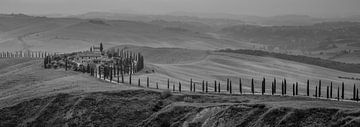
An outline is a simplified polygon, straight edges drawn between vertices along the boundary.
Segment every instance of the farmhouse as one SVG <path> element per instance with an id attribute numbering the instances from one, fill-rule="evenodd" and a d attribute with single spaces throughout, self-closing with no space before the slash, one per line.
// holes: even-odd
<path id="1" fill-rule="evenodd" d="M 99 62 L 101 57 L 102 57 L 101 53 L 99 52 L 84 52 L 76 54 L 74 61 L 77 63 L 81 63 L 81 64 L 94 62 L 95 63 Z"/>

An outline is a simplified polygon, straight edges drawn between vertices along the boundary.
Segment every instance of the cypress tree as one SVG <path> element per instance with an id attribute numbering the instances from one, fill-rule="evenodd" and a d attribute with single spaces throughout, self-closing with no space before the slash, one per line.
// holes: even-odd
<path id="1" fill-rule="evenodd" d="M 327 96 L 325 97 L 329 98 L 329 86 L 327 86 Z"/>
<path id="2" fill-rule="evenodd" d="M 220 88 L 221 84 L 220 86 L 220 80 L 218 83 L 218 93 L 222 92 L 221 91 L 221 86 Z"/>
<path id="3" fill-rule="evenodd" d="M 100 52 L 103 52 L 103 45 L 104 44 L 100 43 Z"/>
<path id="4" fill-rule="evenodd" d="M 229 79 L 227 79 L 227 88 L 226 86 L 228 92 L 229 90 Z"/>
<path id="5" fill-rule="evenodd" d="M 147 77 L 147 88 L 149 88 L 149 77 Z"/>
<path id="6" fill-rule="evenodd" d="M 273 83 L 274 87 L 274 94 L 276 94 L 276 87 L 277 83 L 276 82 L 276 78 L 274 78 L 274 85 Z"/>
<path id="7" fill-rule="evenodd" d="M 280 94 L 284 95 L 284 85 L 283 80 L 281 84 L 282 88 L 281 86 L 282 93 Z"/>
<path id="8" fill-rule="evenodd" d="M 337 98 L 339 102 L 340 98 L 340 87 L 338 85 L 338 92 L 337 90 L 338 94 L 337 92 Z"/>
<path id="9" fill-rule="evenodd" d="M 140 87 L 141 86 L 141 82 L 139 77 L 138 82 L 138 86 Z"/>
<path id="10" fill-rule="evenodd" d="M 121 75 L 122 83 L 124 83 L 124 62 L 122 56 L 120 59 L 120 71 Z"/>
<path id="11" fill-rule="evenodd" d="M 316 85 L 315 96 L 317 99 L 317 90 L 318 90 Z"/>
<path id="12" fill-rule="evenodd" d="M 330 98 L 332 98 L 333 92 L 333 85 L 331 81 L 330 92 Z"/>
<path id="13" fill-rule="evenodd" d="M 286 95 L 287 90 L 287 86 L 286 79 L 284 79 L 284 94 Z"/>
<path id="14" fill-rule="evenodd" d="M 170 80 L 168 78 L 167 83 L 167 88 L 170 89 L 169 86 L 170 88 Z"/>
<path id="15" fill-rule="evenodd" d="M 106 76 L 107 70 L 105 65 L 103 68 L 103 80 L 107 79 L 106 78 Z"/>
<path id="16" fill-rule="evenodd" d="M 254 93 L 254 79 L 252 78 L 251 85 L 251 89 L 253 95 Z"/>
<path id="17" fill-rule="evenodd" d="M 272 81 L 271 86 L 271 95 L 274 95 L 274 83 Z"/>
<path id="18" fill-rule="evenodd" d="M 192 79 L 190 79 L 190 91 L 192 91 Z"/>
<path id="19" fill-rule="evenodd" d="M 242 93 L 242 85 L 241 78 L 239 78 L 239 91 L 241 95 Z"/>
<path id="20" fill-rule="evenodd" d="M 173 84 L 173 91 L 175 91 L 175 84 Z"/>
<path id="21" fill-rule="evenodd" d="M 181 83 L 179 81 L 179 92 L 181 92 Z"/>
<path id="22" fill-rule="evenodd" d="M 356 101 L 359 101 L 359 92 L 357 88 L 357 94 Z"/>
<path id="23" fill-rule="evenodd" d="M 344 99 L 344 81 L 342 84 L 342 99 Z"/>
<path id="24" fill-rule="evenodd" d="M 307 80 L 307 96 L 309 96 L 309 80 Z"/>
<path id="25" fill-rule="evenodd" d="M 117 61 L 116 70 L 117 68 L 116 72 L 117 70 L 117 83 L 120 83 L 120 72 L 119 65 L 119 61 Z"/>
<path id="26" fill-rule="evenodd" d="M 296 82 L 296 95 L 298 95 L 298 82 Z"/>
<path id="27" fill-rule="evenodd" d="M 318 91 L 319 95 L 317 96 L 321 97 L 321 80 L 319 80 L 319 93 Z"/>
<path id="28" fill-rule="evenodd" d="M 231 95 L 232 93 L 232 81 L 230 79 L 229 84 L 229 89 Z"/>
<path id="29" fill-rule="evenodd" d="M 158 84 L 158 82 L 156 82 L 156 89 L 159 89 Z"/>
<path id="30" fill-rule="evenodd" d="M 129 77 L 129 82 L 130 86 L 132 84 L 131 80 L 132 82 L 132 76 L 130 72 Z"/>
<path id="31" fill-rule="evenodd" d="M 193 92 L 196 92 L 196 85 L 197 84 L 193 83 Z"/>
<path id="32" fill-rule="evenodd" d="M 206 93 L 208 93 L 208 81 L 206 81 Z"/>
<path id="33" fill-rule="evenodd" d="M 354 83 L 353 90 L 353 100 L 357 99 L 356 98 L 356 87 Z"/>
<path id="34" fill-rule="evenodd" d="M 205 84 L 203 79 L 202 86 L 202 92 L 205 92 Z"/>
<path id="35" fill-rule="evenodd" d="M 112 72 L 112 67 L 110 67 L 110 82 L 112 82 L 113 75 L 112 74 L 113 70 Z"/>
<path id="36" fill-rule="evenodd" d="M 101 67 L 99 65 L 98 70 L 99 79 L 101 79 Z"/>
<path id="37" fill-rule="evenodd" d="M 295 84 L 293 84 L 293 96 L 295 96 Z"/>
<path id="38" fill-rule="evenodd" d="M 264 94 L 264 78 L 262 81 L 261 88 L 261 92 L 263 96 Z"/>
<path id="39" fill-rule="evenodd" d="M 214 92 L 217 92 L 217 84 L 215 79 L 214 84 Z"/>

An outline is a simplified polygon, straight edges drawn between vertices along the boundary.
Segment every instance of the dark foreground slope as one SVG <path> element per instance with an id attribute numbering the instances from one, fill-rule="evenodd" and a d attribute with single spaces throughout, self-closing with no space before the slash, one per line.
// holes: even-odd
<path id="1" fill-rule="evenodd" d="M 248 95 L 240 96 L 209 95 L 193 94 L 180 94 L 172 95 L 166 92 L 149 91 L 141 90 L 127 90 L 129 91 L 107 92 L 102 92 L 75 94 L 62 94 L 26 101 L 13 106 L 0 109 L 0 126 L 147 126 L 162 127 L 173 126 L 171 127 L 183 126 L 198 127 L 196 126 L 215 127 L 248 126 L 351 126 L 360 126 L 360 111 L 358 110 L 359 104 L 353 103 L 318 100 L 298 97 L 260 96 L 252 96 Z"/>

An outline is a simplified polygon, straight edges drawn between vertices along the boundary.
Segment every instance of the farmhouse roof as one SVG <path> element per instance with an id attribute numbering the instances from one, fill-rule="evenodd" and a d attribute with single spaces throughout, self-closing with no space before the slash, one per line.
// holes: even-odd
<path id="1" fill-rule="evenodd" d="M 77 54 L 77 56 L 82 57 L 101 57 L 101 54 L 100 53 L 92 52 L 83 52 L 85 53 L 81 53 Z"/>

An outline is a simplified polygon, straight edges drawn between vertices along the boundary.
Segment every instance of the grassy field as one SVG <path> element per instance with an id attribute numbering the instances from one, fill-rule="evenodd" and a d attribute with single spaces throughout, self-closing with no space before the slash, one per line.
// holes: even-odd
<path id="1" fill-rule="evenodd" d="M 238 93 L 239 78 L 242 78 L 243 88 L 246 93 L 250 93 L 250 82 L 253 77 L 255 81 L 256 92 L 260 92 L 261 81 L 265 76 L 267 87 L 267 93 L 270 93 L 271 87 L 271 82 L 276 78 L 278 91 L 281 91 L 281 80 L 286 79 L 288 84 L 288 93 L 292 95 L 292 83 L 299 82 L 299 94 L 304 95 L 306 94 L 306 81 L 310 79 L 310 93 L 312 96 L 315 92 L 315 88 L 318 84 L 319 80 L 322 80 L 322 96 L 326 97 L 326 86 L 330 86 L 330 82 L 333 82 L 334 91 L 333 96 L 336 96 L 337 88 L 343 81 L 345 84 L 345 97 L 349 99 L 352 97 L 352 89 L 354 84 L 358 84 L 358 81 L 354 80 L 348 80 L 339 78 L 339 76 L 350 77 L 360 77 L 360 74 L 354 73 L 349 73 L 308 64 L 274 58 L 232 53 L 215 52 L 199 50 L 191 50 L 174 48 L 161 48 L 162 53 L 158 53 L 158 48 L 124 46 L 120 47 L 135 52 L 142 52 L 145 58 L 145 62 L 147 63 L 145 71 L 150 72 L 145 74 L 135 75 L 133 78 L 136 82 L 139 77 L 144 84 L 146 81 L 146 77 L 150 77 L 151 84 L 159 83 L 160 87 L 167 88 L 167 79 L 171 79 L 171 85 L 180 83 L 181 81 L 184 89 L 188 90 L 191 77 L 197 84 L 197 86 L 200 90 L 202 80 L 208 81 L 212 90 L 215 79 L 223 84 L 221 89 L 225 90 L 227 78 L 231 79 L 233 84 L 233 90 Z M 182 55 L 181 52 L 186 52 L 186 55 Z"/>

